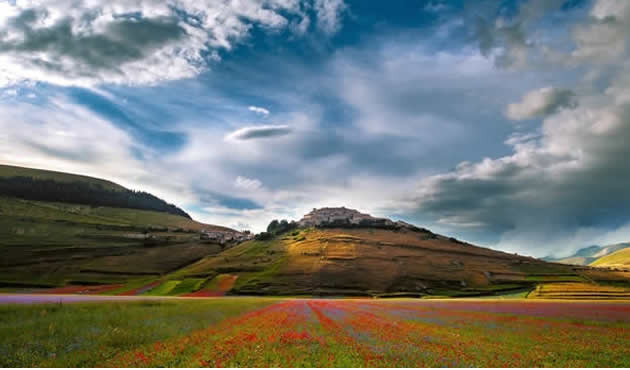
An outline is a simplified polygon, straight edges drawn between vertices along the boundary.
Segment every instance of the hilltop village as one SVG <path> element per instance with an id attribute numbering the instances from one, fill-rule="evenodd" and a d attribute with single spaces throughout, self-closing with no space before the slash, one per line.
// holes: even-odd
<path id="1" fill-rule="evenodd" d="M 344 207 L 328 207 L 326 208 L 314 209 L 300 220 L 298 222 L 299 227 L 368 227 L 390 229 L 407 229 L 417 231 L 422 230 L 415 226 L 402 221 L 395 221 L 385 218 L 379 218 L 368 215 L 355 210 Z"/>

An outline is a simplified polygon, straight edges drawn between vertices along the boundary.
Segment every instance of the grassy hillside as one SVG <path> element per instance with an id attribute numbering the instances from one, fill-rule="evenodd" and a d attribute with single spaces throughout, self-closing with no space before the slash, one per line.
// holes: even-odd
<path id="1" fill-rule="evenodd" d="M 630 247 L 628 248 L 622 249 L 608 255 L 606 255 L 598 259 L 591 263 L 591 266 L 602 267 L 628 268 L 630 268 Z"/>
<path id="2" fill-rule="evenodd" d="M 452 239 L 425 232 L 380 230 L 376 229 L 298 229 L 267 241 L 250 241 L 214 256 L 209 256 L 169 276 L 173 279 L 213 277 L 219 274 L 237 275 L 230 294 L 308 295 L 445 296 L 470 296 L 516 292 L 534 289 L 537 285 L 547 283 L 563 283 L 624 282 L 630 277 L 579 267 L 551 263 L 465 244 Z"/>
<path id="3" fill-rule="evenodd" d="M 23 177 L 28 177 L 40 180 L 51 180 L 64 183 L 81 182 L 87 183 L 95 187 L 100 186 L 105 189 L 119 191 L 127 190 L 124 187 L 109 181 L 92 177 L 45 170 L 36 169 L 13 166 L 5 165 L 0 165 L 0 178 Z"/>
<path id="4" fill-rule="evenodd" d="M 0 286 L 41 286 L 80 283 L 102 283 L 123 282 L 142 277 L 157 277 L 196 261 L 203 257 L 221 252 L 222 247 L 215 244 L 202 243 L 199 238 L 199 230 L 230 230 L 226 228 L 202 224 L 181 216 L 159 212 L 23 200 L 14 198 L 0 197 L 0 252 L 4 256 L 0 261 Z"/>

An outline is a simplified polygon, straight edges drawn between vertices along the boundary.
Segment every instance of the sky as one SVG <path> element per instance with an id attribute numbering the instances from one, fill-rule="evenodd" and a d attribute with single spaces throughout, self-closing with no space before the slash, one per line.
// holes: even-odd
<path id="1" fill-rule="evenodd" d="M 400 219 L 477 244 L 533 256 L 563 256 L 585 246 L 630 241 L 630 144 L 630 0 L 393 0 L 386 3 L 358 0 L 0 0 L 0 163 L 77 173 L 108 179 L 133 189 L 148 191 L 183 208 L 199 221 L 261 232 L 272 219 L 298 219 L 314 207 L 345 206 L 378 216 Z"/>

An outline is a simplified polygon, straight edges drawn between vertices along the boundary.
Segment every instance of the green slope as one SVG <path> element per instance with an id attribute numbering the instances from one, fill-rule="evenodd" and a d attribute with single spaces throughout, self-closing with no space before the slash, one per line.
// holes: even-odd
<path id="1" fill-rule="evenodd" d="M 622 249 L 608 255 L 606 255 L 596 260 L 590 264 L 591 266 L 602 267 L 611 267 L 626 268 L 630 268 L 630 247 L 628 248 Z"/>
<path id="2" fill-rule="evenodd" d="M 106 196 L 114 194 L 133 197 L 134 193 L 112 182 L 95 178 L 50 171 L 0 165 L 0 180 L 4 185 L 0 189 L 0 214 L 0 288 L 30 287 L 122 283 L 121 292 L 139 288 L 160 279 L 162 275 L 170 273 L 210 255 L 214 255 L 222 251 L 225 247 L 200 240 L 200 230 L 231 231 L 231 229 L 199 223 L 187 217 L 186 212 L 124 208 L 91 204 L 91 197 L 101 195 Z M 28 198 L 33 197 L 55 198 L 59 195 L 65 199 L 66 203 Z M 82 194 L 81 201 L 90 203 L 72 202 L 78 189 L 91 190 Z M 191 282 L 187 280 L 187 284 L 176 290 L 184 294 Z M 21 185 L 30 186 L 31 192 L 22 191 Z M 165 202 L 156 198 L 156 202 Z"/>
<path id="3" fill-rule="evenodd" d="M 3 257 L 0 261 L 0 285 L 62 285 L 70 283 L 100 283 L 119 282 L 144 276 L 158 276 L 180 268 L 201 258 L 221 251 L 223 247 L 213 244 L 201 243 L 198 232 L 203 229 L 229 230 L 224 228 L 199 223 L 183 217 L 160 212 L 31 201 L 12 198 L 0 197 L 0 253 Z"/>

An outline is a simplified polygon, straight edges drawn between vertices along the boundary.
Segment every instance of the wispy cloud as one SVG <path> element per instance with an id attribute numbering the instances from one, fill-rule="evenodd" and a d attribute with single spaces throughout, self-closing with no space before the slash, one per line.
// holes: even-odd
<path id="1" fill-rule="evenodd" d="M 249 111 L 265 116 L 268 116 L 270 113 L 270 111 L 265 108 L 261 107 L 254 106 L 250 106 L 248 107 Z"/>

